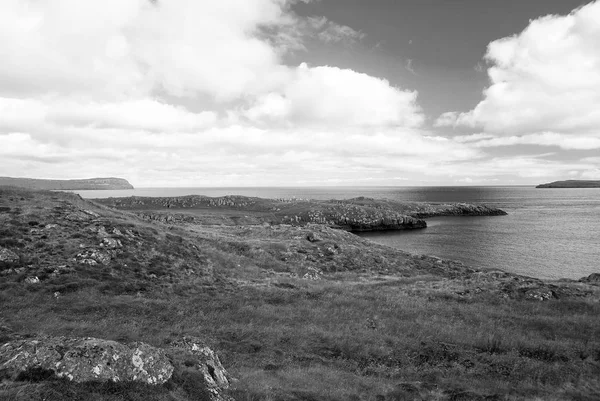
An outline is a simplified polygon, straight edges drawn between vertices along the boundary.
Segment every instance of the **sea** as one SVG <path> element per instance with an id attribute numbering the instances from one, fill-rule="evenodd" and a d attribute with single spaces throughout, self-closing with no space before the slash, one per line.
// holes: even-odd
<path id="1" fill-rule="evenodd" d="M 106 191 L 73 191 L 85 198 L 99 198 L 133 196 L 163 196 L 202 195 L 211 196 L 240 195 L 265 198 L 328 199 L 346 199 L 360 196 L 401 201 L 481 203 L 507 211 L 508 216 L 478 217 L 440 217 L 427 219 L 428 228 L 418 230 L 360 233 L 362 237 L 374 242 L 417 254 L 433 255 L 441 258 L 457 260 L 477 269 L 497 269 L 543 279 L 578 279 L 593 273 L 600 273 L 600 188 L 576 189 L 537 189 L 531 186 L 498 186 L 492 187 L 269 187 L 203 188 L 141 188 L 132 190 Z"/>

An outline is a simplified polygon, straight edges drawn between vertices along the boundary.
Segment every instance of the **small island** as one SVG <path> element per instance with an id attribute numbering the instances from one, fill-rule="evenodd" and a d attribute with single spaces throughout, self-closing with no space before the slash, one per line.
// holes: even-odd
<path id="1" fill-rule="evenodd" d="M 566 180 L 564 181 L 557 181 L 536 186 L 536 188 L 600 188 L 600 181 L 588 180 Z"/>
<path id="2" fill-rule="evenodd" d="M 126 180 L 122 178 L 113 178 L 115 177 L 64 180 L 38 179 L 24 178 L 0 177 L 0 186 L 11 186 L 23 188 L 42 190 L 110 190 L 133 189 L 135 188 Z"/>

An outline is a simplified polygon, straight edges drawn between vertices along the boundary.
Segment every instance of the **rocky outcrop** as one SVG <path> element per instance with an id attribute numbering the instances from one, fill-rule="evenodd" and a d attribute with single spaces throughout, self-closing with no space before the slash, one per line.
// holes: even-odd
<path id="1" fill-rule="evenodd" d="M 566 180 L 564 181 L 557 181 L 536 186 L 536 188 L 600 188 L 600 181 L 586 180 Z"/>
<path id="2" fill-rule="evenodd" d="M 390 209 L 385 209 L 365 207 L 359 205 L 343 204 L 337 205 L 324 205 L 324 207 L 311 209 L 300 211 L 292 215 L 284 215 L 281 219 L 282 224 L 301 225 L 312 223 L 315 224 L 323 224 L 335 228 L 344 229 L 348 231 L 402 230 L 407 229 L 422 228 L 426 227 L 426 222 L 420 219 L 402 214 Z"/>
<path id="3" fill-rule="evenodd" d="M 580 279 L 579 281 L 582 282 L 594 285 L 599 285 L 600 287 L 600 273 L 593 273 L 588 276 Z"/>
<path id="4" fill-rule="evenodd" d="M 91 338 L 41 337 L 41 338 L 11 341 L 0 347 L 0 369 L 14 379 L 34 369 L 52 372 L 56 376 L 77 382 L 96 381 L 135 381 L 150 384 L 162 384 L 169 380 L 173 371 L 173 367 L 163 350 L 140 342 L 124 344 L 113 341 Z"/>
<path id="5" fill-rule="evenodd" d="M 426 227 L 425 217 L 442 216 L 498 216 L 507 214 L 502 210 L 486 206 L 463 203 L 447 204 L 433 204 L 417 202 L 398 202 L 386 200 L 379 200 L 363 197 L 345 200 L 283 200 L 251 198 L 240 196 L 229 196 L 217 198 L 202 196 L 187 196 L 183 197 L 163 198 L 137 197 L 98 199 L 94 201 L 116 208 L 136 211 L 143 219 L 158 221 L 169 224 L 192 224 L 259 225 L 264 223 L 275 224 L 287 224 L 299 226 L 314 223 L 351 231 L 401 230 L 422 228 Z"/>
<path id="6" fill-rule="evenodd" d="M 153 385 L 165 384 L 177 375 L 182 376 L 181 370 L 192 369 L 199 381 L 194 384 L 200 387 L 209 401 L 234 401 L 222 392 L 229 387 L 229 378 L 216 353 L 200 339 L 195 337 L 184 337 L 171 343 L 166 349 L 158 348 L 142 342 L 136 342 L 125 344 L 113 341 L 94 338 L 39 337 L 34 339 L 19 339 L 10 341 L 0 347 L 0 371 L 3 377 L 12 380 L 20 380 L 32 375 L 41 376 L 46 378 L 57 377 L 76 382 L 137 382 Z"/>
<path id="7" fill-rule="evenodd" d="M 456 203 L 454 204 L 442 204 L 432 205 L 422 204 L 416 207 L 414 211 L 411 212 L 411 215 L 417 217 L 422 218 L 446 216 L 503 216 L 508 214 L 500 209 L 491 207 L 484 205 L 479 205 L 464 203 Z"/>
<path id="8" fill-rule="evenodd" d="M 125 179 L 112 177 L 106 178 L 74 179 L 76 180 L 52 180 L 40 179 L 22 178 L 0 177 L 0 186 L 10 186 L 33 189 L 52 190 L 108 190 L 133 189 L 133 186 Z"/>

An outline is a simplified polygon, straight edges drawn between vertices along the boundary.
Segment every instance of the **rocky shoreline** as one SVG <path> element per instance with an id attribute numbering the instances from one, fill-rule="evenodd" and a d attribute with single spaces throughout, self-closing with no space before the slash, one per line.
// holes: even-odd
<path id="1" fill-rule="evenodd" d="M 360 197 L 346 200 L 279 200 L 237 196 L 213 197 L 199 196 L 159 198 L 141 197 L 94 199 L 97 203 L 123 210 L 134 211 L 144 219 L 169 223 L 214 224 L 237 225 L 241 223 L 245 225 L 276 224 L 304 225 L 313 223 L 320 224 L 353 232 L 420 229 L 428 226 L 423 218 L 442 216 L 501 216 L 507 214 L 502 210 L 486 206 L 463 203 L 445 204 L 436 204 L 416 202 L 398 202 Z"/>

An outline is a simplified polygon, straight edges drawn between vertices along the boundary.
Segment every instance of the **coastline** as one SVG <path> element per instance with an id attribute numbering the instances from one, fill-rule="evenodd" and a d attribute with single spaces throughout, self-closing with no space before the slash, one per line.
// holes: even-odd
<path id="1" fill-rule="evenodd" d="M 4 306 L 0 314 L 0 361 L 5 377 L 0 398 L 27 392 L 38 395 L 69 392 L 83 398 L 90 393 L 115 392 L 168 397 L 169 391 L 188 392 L 183 376 L 192 379 L 199 391 L 206 391 L 203 366 L 217 366 L 225 379 L 212 389 L 220 396 L 243 400 L 246 395 L 277 398 L 300 391 L 316 398 L 325 385 L 338 401 L 356 394 L 406 398 L 418 392 L 428 397 L 436 394 L 450 400 L 458 391 L 471 399 L 500 398 L 526 399 L 533 393 L 542 398 L 557 394 L 563 399 L 588 394 L 566 385 L 576 380 L 593 383 L 598 373 L 600 342 L 590 333 L 600 332 L 600 284 L 595 276 L 580 280 L 546 281 L 499 271 L 482 271 L 451 260 L 411 254 L 367 241 L 345 230 L 308 221 L 304 224 L 169 224 L 140 218 L 133 210 L 120 210 L 67 193 L 0 188 L 0 256 L 0 297 Z M 57 344 L 79 350 L 97 343 L 124 360 L 138 348 L 162 361 L 161 382 L 138 384 L 114 384 L 106 365 L 94 365 L 93 353 L 78 352 L 83 360 L 72 368 L 72 377 L 103 379 L 96 383 L 52 379 L 54 364 L 43 365 L 51 375 L 33 382 L 16 381 L 38 363 L 24 357 L 34 344 L 37 350 L 55 349 Z M 229 204 L 209 199 L 218 205 L 207 210 L 218 216 L 244 203 L 239 212 L 248 214 L 247 198 Z M 200 349 L 219 358 L 198 360 L 194 350 Z M 375 208 L 372 200 L 363 198 L 355 202 Z M 541 375 L 552 381 L 532 385 Z M 86 366 L 100 366 L 100 377 Z M 573 332 L 572 326 L 588 328 Z M 491 379 L 502 385 L 489 385 Z"/>

